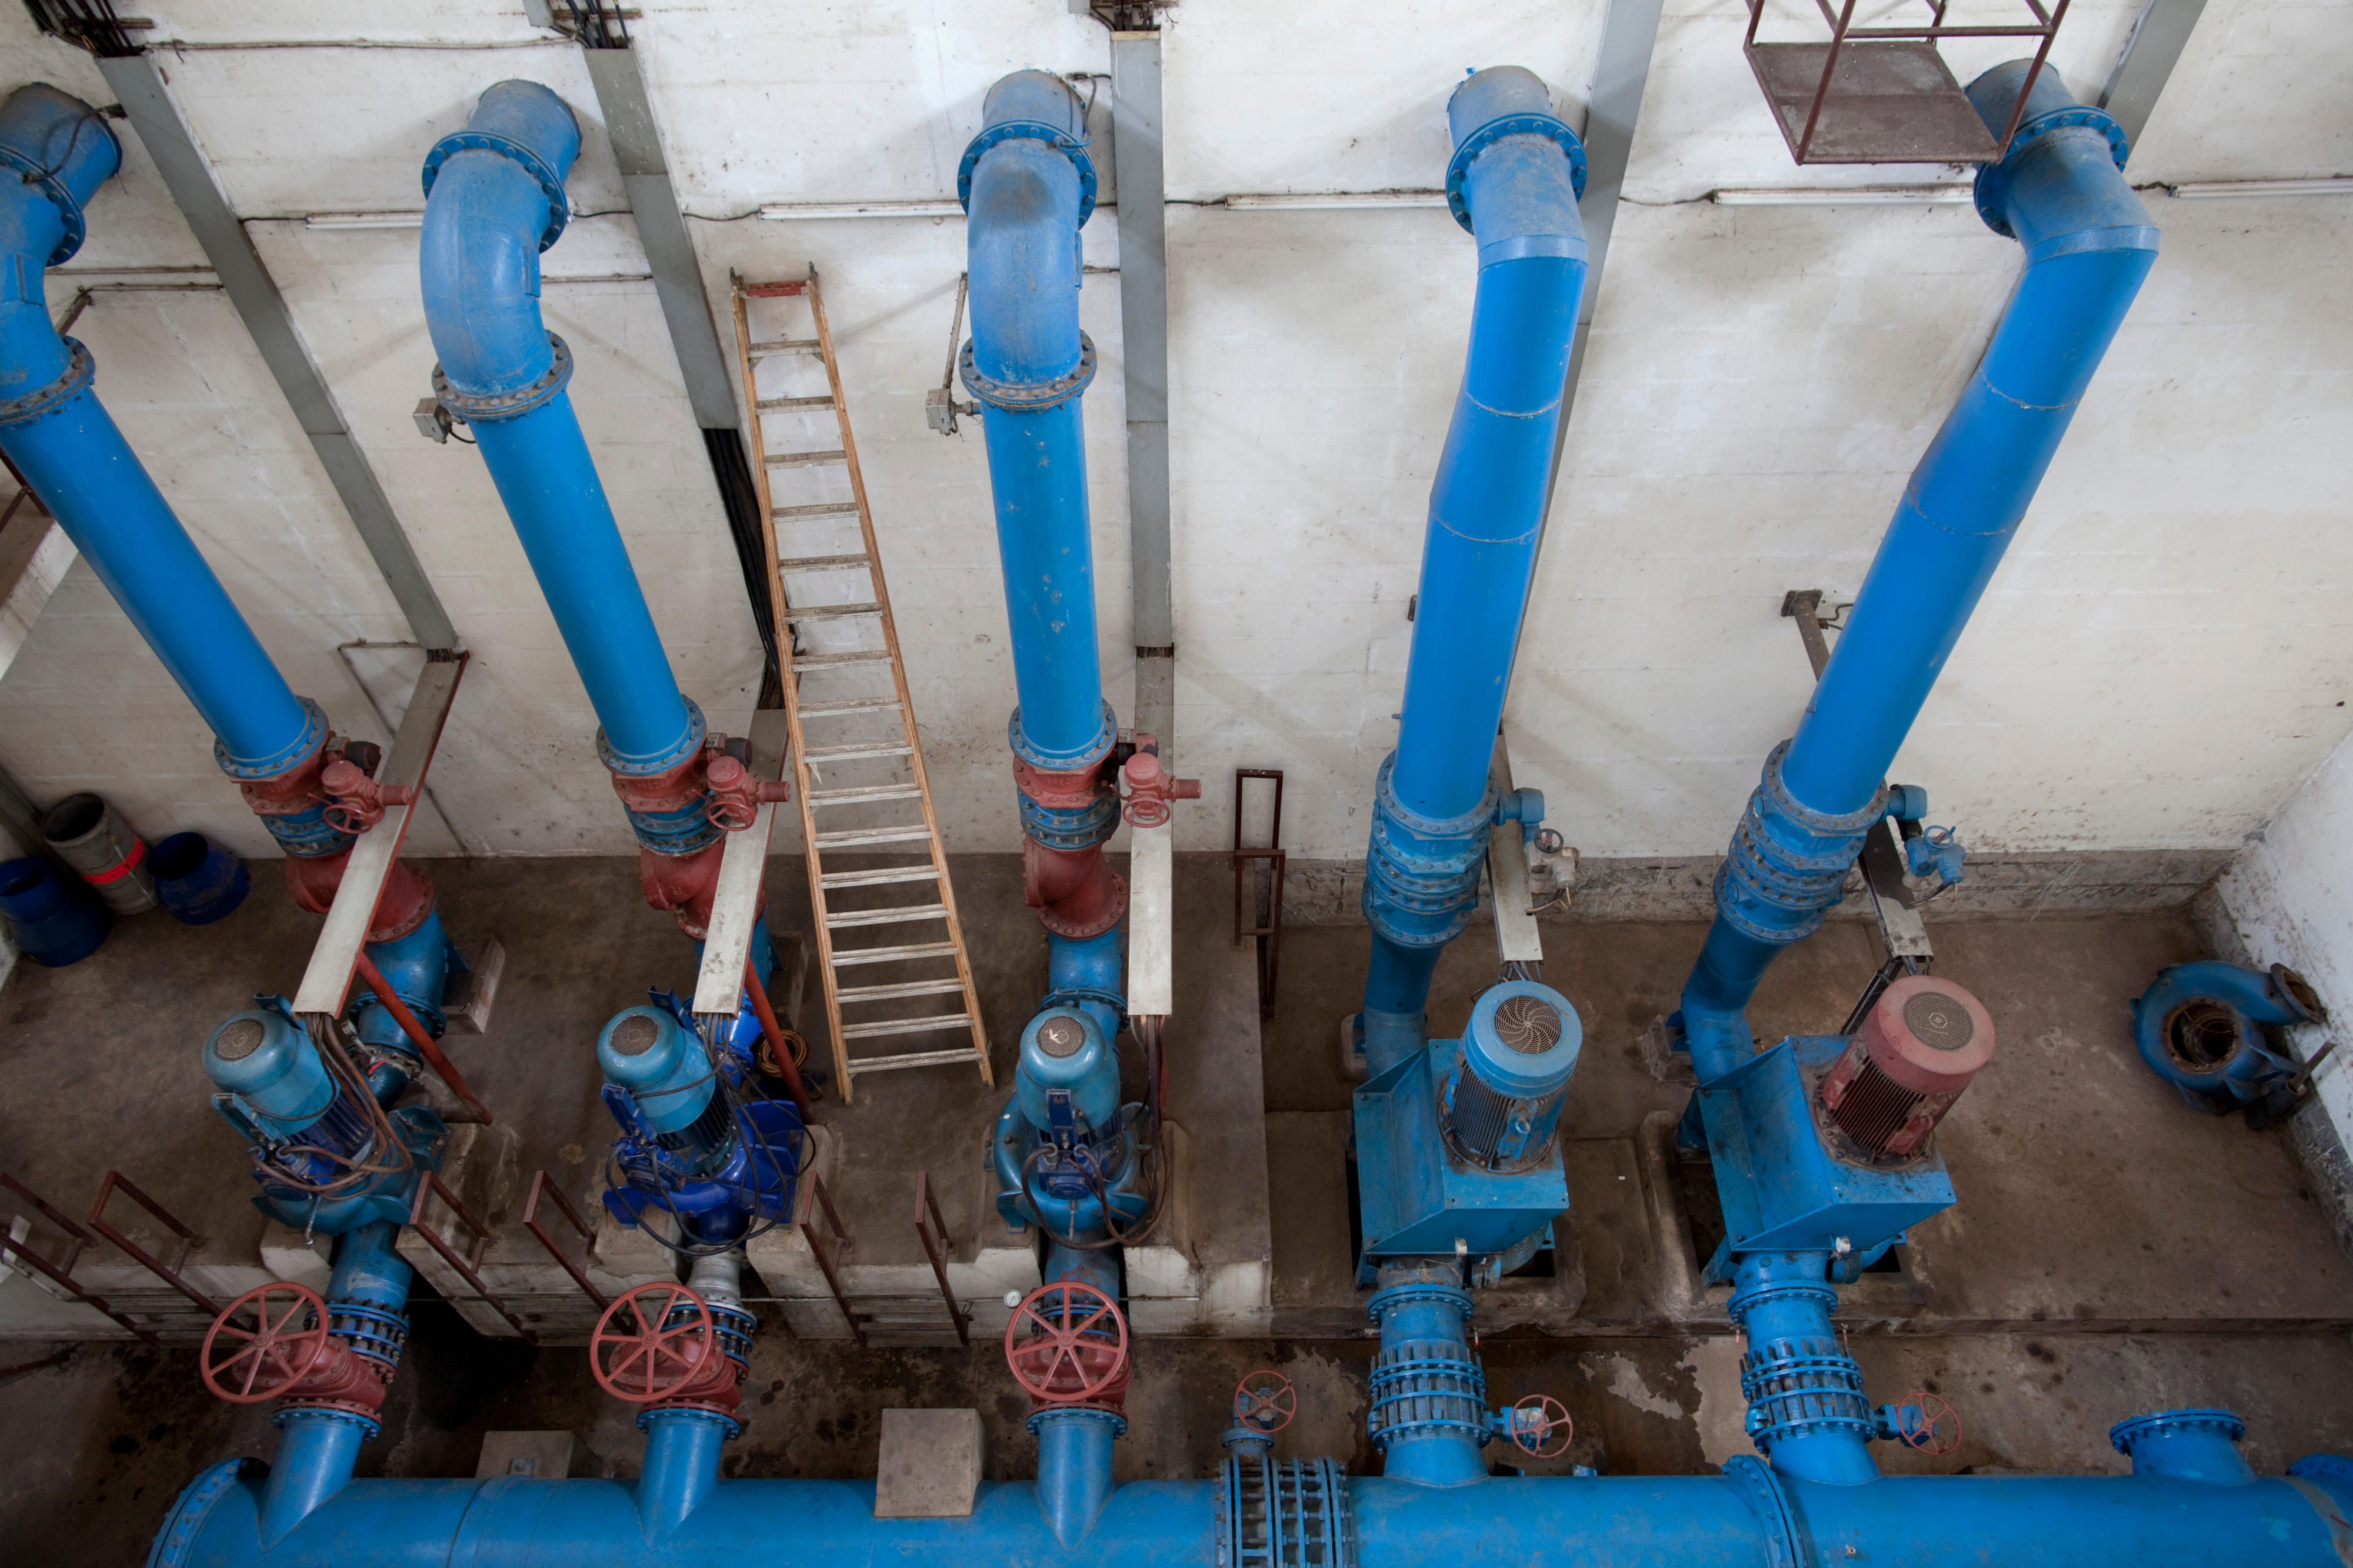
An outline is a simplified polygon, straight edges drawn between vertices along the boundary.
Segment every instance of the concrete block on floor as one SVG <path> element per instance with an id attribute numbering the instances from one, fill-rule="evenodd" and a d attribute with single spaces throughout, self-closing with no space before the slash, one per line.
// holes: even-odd
<path id="1" fill-rule="evenodd" d="M 886 1409 L 882 1411 L 874 1513 L 875 1518 L 960 1518 L 971 1516 L 985 1462 L 983 1426 L 977 1409 Z"/>

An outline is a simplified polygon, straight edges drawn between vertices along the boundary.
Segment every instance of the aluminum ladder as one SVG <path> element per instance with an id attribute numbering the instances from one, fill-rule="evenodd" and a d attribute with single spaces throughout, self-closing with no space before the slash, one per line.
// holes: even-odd
<path id="1" fill-rule="evenodd" d="M 732 279 L 736 351 L 749 426 L 793 765 L 839 1096 L 850 1102 L 862 1075 L 907 1068 L 969 1063 L 993 1086 L 987 1040 L 928 781 L 918 731 L 818 274 L 764 284 Z M 961 1035 L 964 1040 L 943 1047 L 859 1056 L 853 1047 Z M 811 360 L 823 366 L 824 390 L 806 391 Z"/>

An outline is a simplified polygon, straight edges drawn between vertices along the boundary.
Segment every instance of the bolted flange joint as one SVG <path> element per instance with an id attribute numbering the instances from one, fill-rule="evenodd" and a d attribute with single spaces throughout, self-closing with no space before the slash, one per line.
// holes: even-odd
<path id="1" fill-rule="evenodd" d="M 1407 948 L 1439 946 L 1450 942 L 1467 926 L 1475 910 L 1488 836 L 1497 806 L 1492 788 L 1473 811 L 1453 819 L 1432 819 L 1409 811 L 1397 799 L 1392 784 L 1397 753 L 1393 752 L 1380 764 L 1361 904 L 1367 921 L 1382 937 Z"/>
<path id="2" fill-rule="evenodd" d="M 1838 816 L 1817 812 L 1797 801 L 1787 789 L 1781 772 L 1790 742 L 1784 742 L 1768 756 L 1759 786 L 1752 795 L 1715 880 L 1716 909 L 1728 924 L 1753 940 L 1777 944 L 1789 944 L 1812 933 L 1842 896 L 1847 875 L 1859 856 L 1867 833 L 1885 810 L 1884 791 L 1862 811 Z"/>

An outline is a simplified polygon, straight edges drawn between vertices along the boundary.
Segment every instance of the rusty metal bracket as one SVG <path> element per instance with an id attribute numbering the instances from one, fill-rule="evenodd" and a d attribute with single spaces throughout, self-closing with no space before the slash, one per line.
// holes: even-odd
<path id="1" fill-rule="evenodd" d="M 126 1253 L 209 1315 L 217 1316 L 223 1308 L 185 1281 L 179 1271 L 205 1239 L 178 1220 L 120 1172 L 108 1170 L 88 1219 L 90 1228 Z M 169 1265 L 160 1261 L 115 1228 L 104 1216 L 113 1193 L 120 1189 L 179 1238 L 180 1245 Z"/>
<path id="2" fill-rule="evenodd" d="M 929 1261 L 960 1342 L 968 1347 L 971 1342 L 966 1316 L 952 1290 L 946 1269 L 946 1255 L 952 1241 L 935 1198 L 928 1185 L 927 1172 L 919 1169 L 914 1215 L 915 1229 Z"/>
<path id="3" fill-rule="evenodd" d="M 814 1209 L 821 1212 L 832 1233 L 832 1242 L 822 1242 L 813 1223 L 806 1224 L 803 1228 L 812 1252 L 849 1330 L 854 1342 L 860 1349 L 866 1348 L 866 1337 L 859 1319 L 852 1310 L 839 1272 L 839 1253 L 852 1245 L 821 1179 L 813 1170 L 808 1174 Z"/>
<path id="4" fill-rule="evenodd" d="M 83 1289 L 69 1277 L 84 1247 L 96 1240 L 82 1226 L 68 1217 L 8 1172 L 0 1172 L 0 1187 L 16 1194 L 69 1237 L 70 1243 L 61 1262 L 53 1262 L 33 1250 L 28 1241 L 19 1242 L 0 1228 L 0 1258 L 11 1259 L 33 1268 L 79 1303 L 90 1306 L 150 1345 L 162 1342 L 154 1334 L 111 1307 L 104 1300 Z"/>
<path id="5" fill-rule="evenodd" d="M 479 1273 L 480 1263 L 494 1238 L 488 1226 L 472 1215 L 435 1172 L 423 1171 L 407 1224 L 464 1279 L 479 1299 L 489 1305 L 524 1339 L 536 1343 L 536 1335 L 485 1285 Z M 433 1196 L 438 1196 L 450 1212 L 473 1234 L 474 1239 L 470 1257 L 461 1258 L 426 1220 L 426 1212 Z"/>
<path id="6" fill-rule="evenodd" d="M 1281 847 L 1284 774 L 1282 770 L 1237 768 L 1235 784 L 1233 868 L 1235 882 L 1235 942 L 1257 939 L 1261 1014 L 1271 1014 L 1277 991 L 1283 897 L 1287 854 Z M 1271 781 L 1274 790 L 1268 846 L 1246 848 L 1242 843 L 1245 793 L 1248 780 Z M 1250 861 L 1269 861 L 1271 871 L 1265 923 L 1259 923 Z"/>
<path id="7" fill-rule="evenodd" d="M 552 1196 L 563 1215 L 584 1241 L 584 1258 L 595 1234 L 559 1185 L 554 1182 L 543 1168 L 536 1172 L 522 1213 L 522 1223 L 549 1254 L 564 1268 L 600 1311 L 610 1306 L 610 1300 L 596 1288 L 582 1267 L 575 1264 L 538 1221 L 537 1213 L 543 1195 Z"/>

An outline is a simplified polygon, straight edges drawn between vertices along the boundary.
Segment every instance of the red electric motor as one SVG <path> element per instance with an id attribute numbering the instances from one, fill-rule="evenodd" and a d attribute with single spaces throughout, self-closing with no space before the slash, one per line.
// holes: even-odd
<path id="1" fill-rule="evenodd" d="M 1918 1152 L 1945 1114 L 1990 1058 L 1996 1042 L 1990 1016 L 1980 1002 L 1953 981 L 1913 974 L 1893 982 L 1873 1007 L 1848 1049 L 1820 1085 L 1821 1102 L 1841 1129 L 1874 1153 L 1906 1157 Z"/>

